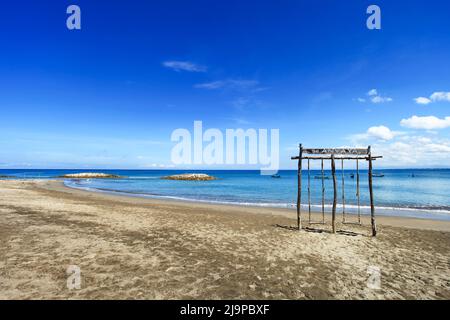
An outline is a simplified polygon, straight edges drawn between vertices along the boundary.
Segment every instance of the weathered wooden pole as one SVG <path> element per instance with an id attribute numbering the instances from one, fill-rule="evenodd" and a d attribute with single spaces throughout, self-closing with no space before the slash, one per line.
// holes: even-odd
<path id="1" fill-rule="evenodd" d="M 324 161 L 325 160 L 321 159 L 321 166 L 322 180 L 321 178 L 322 184 L 322 223 L 325 223 L 325 193 L 324 176 Z"/>
<path id="2" fill-rule="evenodd" d="M 303 148 L 301 143 L 299 146 L 298 172 L 298 184 L 297 205 L 297 222 L 299 232 L 302 228 L 301 213 L 301 201 L 302 181 L 302 160 Z"/>
<path id="3" fill-rule="evenodd" d="M 368 178 L 370 198 L 371 216 L 372 236 L 374 236 L 375 237 L 377 233 L 376 229 L 375 216 L 374 199 L 373 195 L 372 176 L 372 163 L 371 148 L 369 145 L 368 150 L 368 159 L 369 163 Z"/>
<path id="4" fill-rule="evenodd" d="M 361 218 L 360 201 L 360 187 L 359 183 L 360 179 L 359 170 L 359 160 L 356 160 L 357 179 L 357 187 L 356 185 L 357 191 L 356 195 L 357 197 L 358 215 L 358 223 L 361 224 Z"/>
<path id="5" fill-rule="evenodd" d="M 310 175 L 310 159 L 308 159 L 308 208 L 309 218 L 308 223 L 311 224 L 311 192 Z"/>
<path id="6" fill-rule="evenodd" d="M 345 184 L 344 167 L 344 161 L 342 158 L 341 162 L 342 178 L 342 205 L 343 223 L 347 222 L 346 221 L 345 208 Z"/>
<path id="7" fill-rule="evenodd" d="M 333 181 L 334 195 L 333 199 L 332 216 L 332 232 L 335 233 L 336 231 L 336 216 L 337 196 L 337 185 L 336 174 L 335 161 L 334 154 L 332 154 L 331 157 L 331 164 Z"/>

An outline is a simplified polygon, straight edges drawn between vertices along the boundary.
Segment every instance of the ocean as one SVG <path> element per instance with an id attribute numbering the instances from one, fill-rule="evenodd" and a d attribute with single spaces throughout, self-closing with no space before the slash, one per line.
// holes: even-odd
<path id="1" fill-rule="evenodd" d="M 279 172 L 280 178 L 260 175 L 260 171 L 252 170 L 146 170 L 11 170 L 2 169 L 0 174 L 22 179 L 43 179 L 54 178 L 67 173 L 90 172 L 104 172 L 123 176 L 123 179 L 100 179 L 78 180 L 65 179 L 65 184 L 70 187 L 94 191 L 119 193 L 133 196 L 236 205 L 290 208 L 295 209 L 297 189 L 297 172 L 293 170 L 283 170 Z M 450 220 L 450 169 L 391 169 L 389 170 L 377 170 L 373 172 L 383 176 L 373 178 L 373 185 L 377 215 L 403 216 L 443 220 Z M 358 211 L 356 192 L 356 175 L 354 170 L 337 170 L 338 186 L 338 213 L 342 213 L 342 174 L 344 175 L 345 189 L 346 212 L 353 213 Z M 312 211 L 320 211 L 322 207 L 322 183 L 320 170 L 310 170 L 310 194 Z M 174 174 L 200 172 L 215 176 L 218 180 L 201 182 L 164 180 L 160 177 Z M 369 214 L 369 196 L 367 180 L 367 170 L 360 170 L 360 209 L 362 214 Z M 330 170 L 325 170 L 325 211 L 329 213 L 331 209 L 333 190 Z M 305 170 L 302 175 L 303 180 L 302 209 L 308 209 L 308 174 Z"/>

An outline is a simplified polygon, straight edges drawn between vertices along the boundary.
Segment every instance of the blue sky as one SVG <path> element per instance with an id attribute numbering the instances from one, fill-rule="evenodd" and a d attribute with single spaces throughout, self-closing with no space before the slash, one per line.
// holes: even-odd
<path id="1" fill-rule="evenodd" d="M 377 153 L 386 155 L 380 165 L 384 167 L 450 167 L 450 4 L 446 1 L 311 1 L 136 1 L 83 1 L 20 0 L 3 4 L 0 13 L 0 37 L 2 44 L 0 52 L 0 168 L 131 168 L 138 169 L 171 167 L 170 152 L 174 144 L 169 137 L 176 128 L 192 128 L 194 120 L 202 120 L 205 128 L 280 128 L 280 154 L 282 168 L 294 168 L 288 157 L 296 153 L 296 145 L 300 142 L 308 146 L 373 146 Z M 79 5 L 82 13 L 82 30 L 71 31 L 66 28 L 66 8 L 71 4 Z M 368 30 L 366 9 L 373 3 L 381 7 L 382 30 Z"/>

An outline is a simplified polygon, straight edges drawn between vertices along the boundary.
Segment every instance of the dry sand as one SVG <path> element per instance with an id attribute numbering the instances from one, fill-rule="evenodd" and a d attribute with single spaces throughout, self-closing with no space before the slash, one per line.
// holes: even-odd
<path id="1" fill-rule="evenodd" d="M 379 236 L 371 238 L 368 223 L 363 227 L 337 225 L 338 229 L 345 231 L 334 235 L 328 232 L 329 226 L 314 225 L 313 229 L 299 232 L 292 229 L 296 222 L 294 210 L 269 209 L 172 202 L 99 194 L 65 188 L 60 181 L 0 181 L 0 299 L 244 299 L 450 299 L 450 222 L 397 218 L 378 218 Z M 66 285 L 67 277 L 66 270 L 69 265 L 78 265 L 81 270 L 81 290 L 69 290 Z M 368 288 L 369 266 L 379 267 L 381 271 L 381 289 Z"/>

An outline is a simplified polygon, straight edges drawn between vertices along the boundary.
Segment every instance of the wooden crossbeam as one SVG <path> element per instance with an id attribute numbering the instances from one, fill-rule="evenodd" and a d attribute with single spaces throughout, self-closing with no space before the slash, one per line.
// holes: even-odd
<path id="1" fill-rule="evenodd" d="M 302 160 L 308 160 L 306 159 L 315 160 L 331 160 L 332 157 L 330 156 L 302 156 Z M 349 157 L 334 157 L 335 160 L 369 160 L 369 157 L 363 156 L 364 157 L 358 156 L 350 157 L 352 156 Z M 371 159 L 372 160 L 380 159 L 384 157 L 380 156 L 372 156 Z M 291 160 L 297 160 L 300 158 L 297 156 L 293 157 L 291 157 Z"/>
<path id="2" fill-rule="evenodd" d="M 303 154 L 318 154 L 349 155 L 368 155 L 370 151 L 366 148 L 303 148 Z"/>

